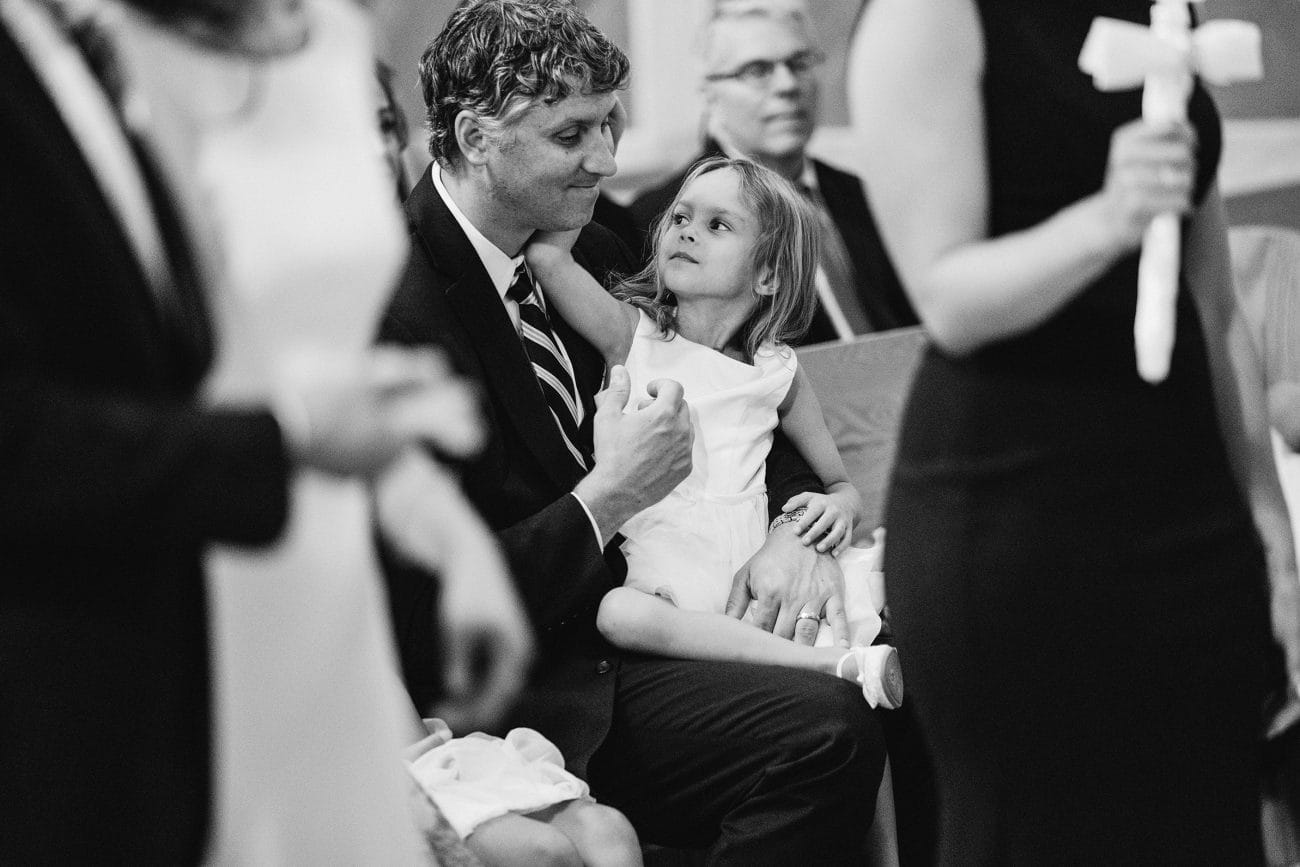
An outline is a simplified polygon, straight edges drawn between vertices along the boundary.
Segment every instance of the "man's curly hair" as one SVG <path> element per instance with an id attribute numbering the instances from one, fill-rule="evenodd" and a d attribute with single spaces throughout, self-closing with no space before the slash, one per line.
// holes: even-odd
<path id="1" fill-rule="evenodd" d="M 452 166 L 461 156 L 454 134 L 455 117 L 462 111 L 472 111 L 490 132 L 499 132 L 539 99 L 551 104 L 573 93 L 605 93 L 626 87 L 629 69 L 628 57 L 585 18 L 571 0 L 467 0 L 456 7 L 444 29 L 423 52 L 419 66 L 420 82 L 427 110 L 430 154 L 442 165 Z"/>

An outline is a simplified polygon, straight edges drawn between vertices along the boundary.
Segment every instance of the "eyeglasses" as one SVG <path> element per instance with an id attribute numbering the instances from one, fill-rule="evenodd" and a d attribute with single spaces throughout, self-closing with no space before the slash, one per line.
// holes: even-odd
<path id="1" fill-rule="evenodd" d="M 794 78 L 802 80 L 810 76 L 813 70 L 824 62 L 826 58 L 820 51 L 809 50 L 796 53 L 785 58 L 775 60 L 761 59 L 751 61 L 730 72 L 709 74 L 704 77 L 708 81 L 718 81 L 732 79 L 753 87 L 766 87 L 770 85 L 773 76 L 779 66 L 784 66 Z"/>

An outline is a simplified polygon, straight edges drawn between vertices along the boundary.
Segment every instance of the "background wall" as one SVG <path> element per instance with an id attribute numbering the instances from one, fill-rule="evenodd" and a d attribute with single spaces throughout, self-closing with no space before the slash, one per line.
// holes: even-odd
<path id="1" fill-rule="evenodd" d="M 1226 149 L 1219 178 L 1233 223 L 1280 223 L 1300 229 L 1300 0 L 1207 0 L 1202 6 L 1203 16 L 1242 18 L 1260 23 L 1264 31 L 1265 81 L 1222 89 L 1215 93 L 1225 120 Z M 689 158 L 698 146 L 700 105 L 695 85 L 701 69 L 695 32 L 710 8 L 710 0 L 586 0 L 579 4 L 596 24 L 630 55 L 634 72 L 626 100 L 631 124 L 619 155 L 620 172 L 606 187 L 615 198 L 624 199 Z M 413 125 L 410 159 L 414 170 L 425 164 L 422 100 L 418 93 L 415 66 L 422 49 L 448 18 L 456 0 L 390 0 L 376 3 L 380 55 L 398 72 L 397 89 Z M 822 124 L 810 147 L 825 160 L 852 167 L 854 141 L 848 126 L 843 72 L 852 28 L 861 0 L 809 0 L 808 7 L 829 61 L 823 69 Z"/>

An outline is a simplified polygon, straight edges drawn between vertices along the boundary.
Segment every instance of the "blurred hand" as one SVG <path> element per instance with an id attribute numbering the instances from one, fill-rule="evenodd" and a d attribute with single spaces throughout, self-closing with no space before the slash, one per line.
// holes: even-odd
<path id="1" fill-rule="evenodd" d="M 381 475 L 375 491 L 380 530 L 399 553 L 437 575 L 441 585 L 439 633 L 445 648 L 447 698 L 437 713 L 456 731 L 491 728 L 502 719 L 525 682 L 534 648 L 531 631 L 493 535 L 463 496 L 456 482 L 421 449 L 411 448 Z"/>
<path id="2" fill-rule="evenodd" d="M 1137 246 L 1153 217 L 1162 213 L 1186 214 L 1190 208 L 1196 169 L 1195 153 L 1196 143 L 1194 131 L 1188 124 L 1159 125 L 1137 119 L 1120 127 L 1112 135 L 1106 175 L 1102 193 L 1109 230 L 1115 233 L 1115 243 L 1125 251 Z"/>
<path id="3" fill-rule="evenodd" d="M 666 379 L 656 380 L 648 385 L 649 397 L 639 401 L 636 410 L 624 413 L 630 396 L 630 379 L 624 366 L 616 365 L 611 369 L 609 385 L 596 396 L 597 409 L 593 422 L 595 468 L 575 487 L 575 492 L 591 511 L 607 540 L 628 518 L 660 500 L 689 474 L 691 468 L 693 436 L 689 410 L 680 383 Z"/>
<path id="4" fill-rule="evenodd" d="M 1300 452 L 1300 382 L 1288 381 L 1280 381 L 1270 386 L 1267 393 L 1269 420 L 1271 426 L 1279 433 L 1289 449 L 1294 452 Z"/>
<path id="5" fill-rule="evenodd" d="M 725 613 L 736 618 L 743 618 L 753 602 L 753 622 L 760 628 L 807 645 L 814 643 L 819 625 L 817 618 L 798 619 L 803 610 L 828 620 L 836 645 L 849 647 L 848 623 L 845 612 L 843 573 L 835 559 L 803 544 L 793 523 L 786 523 L 769 533 L 764 544 L 735 575 Z"/>
<path id="6" fill-rule="evenodd" d="M 427 718 L 422 720 L 428 734 L 423 738 L 407 746 L 403 751 L 403 758 L 408 762 L 413 762 L 427 752 L 450 741 L 453 736 L 451 729 L 443 720 L 436 718 Z"/>
<path id="7" fill-rule="evenodd" d="M 1271 574 L 1271 616 L 1274 635 L 1284 653 L 1291 696 L 1300 696 L 1300 580 L 1294 566 L 1270 562 L 1270 570 L 1280 574 Z"/>
<path id="8" fill-rule="evenodd" d="M 319 351 L 294 353 L 286 358 L 276 372 L 271 405 L 281 426 L 291 458 L 300 463 L 341 475 L 370 475 L 394 459 L 403 448 L 425 439 L 452 455 L 465 456 L 480 448 L 484 437 L 472 388 L 452 374 L 439 351 L 376 347 L 360 353 Z"/>

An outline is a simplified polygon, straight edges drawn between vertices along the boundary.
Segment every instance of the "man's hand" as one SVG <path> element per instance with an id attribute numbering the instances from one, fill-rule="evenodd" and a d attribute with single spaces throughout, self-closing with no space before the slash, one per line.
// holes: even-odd
<path id="1" fill-rule="evenodd" d="M 802 644 L 812 645 L 815 641 L 821 617 L 829 621 L 836 645 L 849 647 L 848 625 L 844 605 L 843 573 L 834 558 L 802 544 L 793 523 L 786 523 L 778 527 L 769 534 L 764 544 L 735 575 L 726 609 L 728 616 L 742 619 L 754 601 L 754 625 Z M 814 616 L 799 617 L 801 613 Z"/>
<path id="2" fill-rule="evenodd" d="M 625 366 L 616 365 L 611 369 L 609 385 L 596 396 L 597 409 L 593 422 L 595 468 L 575 487 L 574 493 L 587 505 L 601 530 L 605 542 L 632 516 L 660 500 L 690 473 L 693 435 L 689 412 L 680 383 L 666 379 L 656 380 L 648 386 L 649 398 L 641 400 L 634 412 L 624 413 L 630 396 L 630 380 Z"/>
<path id="3" fill-rule="evenodd" d="M 410 449 L 377 480 L 376 499 L 380 529 L 399 553 L 437 575 L 442 589 L 440 603 L 441 637 L 446 648 L 445 679 L 448 695 L 438 714 L 458 731 L 492 726 L 503 717 L 525 682 L 534 647 L 531 632 L 494 537 L 463 496 L 456 482 L 421 449 Z"/>

